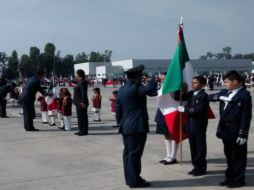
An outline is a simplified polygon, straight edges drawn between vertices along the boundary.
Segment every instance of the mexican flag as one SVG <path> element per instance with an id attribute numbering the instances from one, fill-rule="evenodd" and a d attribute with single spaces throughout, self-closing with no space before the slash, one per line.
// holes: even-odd
<path id="1" fill-rule="evenodd" d="M 181 23 L 178 30 L 178 45 L 173 58 L 170 62 L 165 80 L 158 94 L 158 105 L 161 111 L 165 118 L 166 123 L 168 127 L 169 131 L 173 138 L 177 143 L 180 141 L 180 113 L 178 112 L 178 108 L 181 104 L 179 97 L 180 91 L 183 87 L 184 84 L 187 91 L 193 90 L 191 85 L 194 74 L 193 68 L 190 62 L 189 63 L 189 58 L 184 39 L 183 28 L 183 24 Z M 186 114 L 182 114 L 182 128 L 186 123 Z M 188 137 L 187 133 L 183 132 L 182 141 Z M 182 106 L 186 104 L 186 102 L 182 102 Z M 178 98 L 176 98 L 176 94 L 178 94 Z"/>

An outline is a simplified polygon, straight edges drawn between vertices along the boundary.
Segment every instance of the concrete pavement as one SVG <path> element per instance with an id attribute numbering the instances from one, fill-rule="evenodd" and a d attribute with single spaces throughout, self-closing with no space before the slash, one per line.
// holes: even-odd
<path id="1" fill-rule="evenodd" d="M 93 122 L 92 113 L 89 114 L 89 136 L 78 137 L 73 134 L 77 128 L 77 122 L 74 112 L 73 119 L 74 132 L 64 132 L 59 130 L 55 127 L 41 124 L 40 118 L 35 119 L 35 126 L 42 131 L 37 132 L 25 132 L 23 128 L 23 120 L 18 108 L 8 108 L 7 112 L 10 118 L 0 119 L 0 190 L 90 190 L 104 189 L 111 190 L 129 189 L 124 183 L 122 164 L 122 140 L 116 129 L 112 128 L 114 124 L 114 119 L 110 111 L 110 103 L 107 99 L 111 94 L 112 88 L 102 89 L 103 102 L 102 115 L 102 123 L 97 123 Z M 217 185 L 224 179 L 225 161 L 222 144 L 220 140 L 215 137 L 215 133 L 218 120 L 218 104 L 211 104 L 217 118 L 210 121 L 207 133 L 208 151 L 208 171 L 207 175 L 200 177 L 193 177 L 186 174 L 191 168 L 189 146 L 188 141 L 183 141 L 183 155 L 184 161 L 182 166 L 179 165 L 165 166 L 158 163 L 165 155 L 165 150 L 163 136 L 155 134 L 155 125 L 153 121 L 156 109 L 156 102 L 155 98 L 149 98 L 148 101 L 151 129 L 147 142 L 143 158 L 143 165 L 142 176 L 153 184 L 151 189 L 226 189 Z M 252 127 L 250 131 L 249 143 L 248 165 L 246 175 L 247 186 L 241 189 L 253 189 L 254 183 L 254 130 L 252 121 Z M 93 89 L 89 89 L 90 94 Z"/>

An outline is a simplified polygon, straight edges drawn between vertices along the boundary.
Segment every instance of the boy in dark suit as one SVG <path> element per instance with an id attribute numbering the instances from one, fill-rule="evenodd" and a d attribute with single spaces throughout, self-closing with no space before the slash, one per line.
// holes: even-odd
<path id="1" fill-rule="evenodd" d="M 194 167 L 188 174 L 195 176 L 200 176 L 206 173 L 207 166 L 206 157 L 207 151 L 206 136 L 206 132 L 208 121 L 208 117 L 207 112 L 209 105 L 207 94 L 203 89 L 206 84 L 206 79 L 202 76 L 195 76 L 192 81 L 192 85 L 193 91 L 190 91 L 187 96 L 187 106 L 178 106 L 178 111 L 187 113 L 188 117 L 186 126 L 186 130 L 189 135 L 189 141 L 191 153 L 191 157 L 192 163 Z"/>
<path id="2" fill-rule="evenodd" d="M 227 168 L 225 172 L 225 180 L 219 184 L 222 186 L 226 186 L 232 188 L 240 187 L 245 185 L 245 173 L 247 161 L 247 147 L 248 131 L 249 131 L 252 114 L 252 103 L 250 94 L 244 86 L 244 79 L 238 72 L 233 70 L 228 72 L 223 78 L 226 89 L 216 94 L 210 95 L 209 98 L 210 101 L 220 101 L 220 120 L 218 126 L 217 133 L 217 137 L 222 139 L 224 146 L 224 153 L 226 157 L 227 163 Z"/>

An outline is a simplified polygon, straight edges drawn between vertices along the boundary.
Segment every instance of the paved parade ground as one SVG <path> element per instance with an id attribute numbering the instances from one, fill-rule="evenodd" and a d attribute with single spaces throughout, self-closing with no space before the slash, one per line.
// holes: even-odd
<path id="1" fill-rule="evenodd" d="M 41 130 L 38 132 L 25 132 L 23 128 L 23 119 L 19 112 L 20 108 L 7 108 L 7 113 L 11 118 L 0 118 L 0 190 L 98 190 L 103 189 L 112 190 L 129 189 L 125 184 L 123 176 L 122 155 L 123 146 L 121 136 L 117 133 L 117 129 L 112 127 L 115 123 L 110 111 L 110 103 L 108 99 L 113 89 L 111 88 L 102 89 L 102 122 L 93 122 L 92 112 L 89 113 L 89 135 L 80 137 L 73 135 L 77 128 L 77 123 L 76 114 L 73 112 L 73 131 L 69 132 L 59 131 L 56 126 L 52 127 L 41 123 L 39 111 L 37 105 L 37 110 L 38 116 L 35 121 L 35 127 Z M 200 177 L 192 177 L 186 173 L 193 168 L 190 162 L 190 154 L 188 141 L 184 141 L 183 146 L 183 166 L 177 165 L 165 166 L 157 162 L 165 157 L 165 150 L 163 136 L 155 134 L 155 129 L 154 118 L 156 110 L 156 98 L 148 98 L 148 107 L 150 118 L 150 127 L 151 131 L 148 138 L 142 162 L 143 166 L 142 175 L 146 180 L 150 181 L 153 185 L 148 189 L 225 189 L 217 184 L 224 179 L 224 172 L 226 164 L 223 152 L 223 146 L 221 141 L 215 137 L 215 133 L 218 121 L 218 104 L 211 103 L 211 106 L 215 113 L 217 118 L 209 121 L 207 136 L 208 153 L 207 157 L 208 161 L 208 170 L 207 175 Z M 253 189 L 254 183 L 254 127 L 252 122 L 248 143 L 249 147 L 248 164 L 246 175 L 246 180 L 247 186 L 241 189 Z M 89 98 L 91 95 L 92 89 L 89 89 Z M 252 92 L 252 100 L 254 95 Z"/>

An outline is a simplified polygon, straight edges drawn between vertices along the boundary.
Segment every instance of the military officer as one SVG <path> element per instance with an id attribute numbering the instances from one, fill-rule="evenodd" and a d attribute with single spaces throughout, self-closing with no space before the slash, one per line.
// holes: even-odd
<path id="1" fill-rule="evenodd" d="M 117 122 L 119 125 L 119 130 L 123 137 L 124 149 L 123 154 L 124 172 L 126 184 L 131 188 L 136 187 L 146 187 L 151 185 L 147 182 L 140 176 L 141 170 L 141 159 L 145 145 L 147 137 L 147 133 L 149 130 L 148 118 L 147 105 L 146 95 L 156 94 L 157 89 L 157 85 L 154 79 L 148 80 L 146 87 L 142 83 L 142 79 L 144 67 L 145 66 L 141 65 L 137 67 L 126 71 L 127 81 L 124 86 L 119 89 L 116 105 L 116 114 Z"/>

